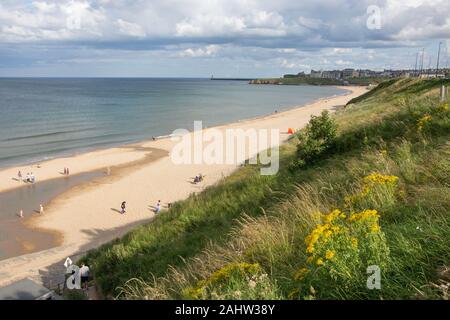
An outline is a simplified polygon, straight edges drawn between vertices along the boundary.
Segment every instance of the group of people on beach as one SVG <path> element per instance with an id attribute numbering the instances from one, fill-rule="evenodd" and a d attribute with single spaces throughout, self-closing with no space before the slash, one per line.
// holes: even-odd
<path id="1" fill-rule="evenodd" d="M 196 175 L 193 181 L 194 185 L 195 184 L 201 183 L 204 179 L 205 177 L 206 176 L 200 173 L 199 175 Z M 155 214 L 159 213 L 161 210 L 162 209 L 161 200 L 158 200 L 158 201 L 153 211 L 155 212 Z M 126 201 L 123 201 L 121 204 L 120 208 L 121 208 L 120 212 L 121 214 L 125 214 L 126 212 L 126 205 L 127 205 Z M 168 210 L 169 209 L 172 207 L 172 203 L 168 203 L 167 206 Z"/>
<path id="2" fill-rule="evenodd" d="M 161 200 L 158 200 L 158 201 L 155 207 L 154 206 L 154 211 L 155 213 L 159 213 L 161 210 Z M 126 212 L 126 201 L 123 201 L 121 204 L 121 208 L 120 212 L 121 214 L 125 214 Z M 168 203 L 168 208 L 172 207 L 171 206 L 171 203 Z"/>
<path id="3" fill-rule="evenodd" d="M 44 214 L 44 207 L 41 203 L 40 206 L 40 208 L 39 212 L 41 215 Z M 23 209 L 21 209 L 18 214 L 18 215 L 20 218 L 24 218 L 24 214 Z"/>
<path id="4" fill-rule="evenodd" d="M 21 181 L 29 183 L 35 183 L 36 179 L 35 174 L 34 176 L 33 172 L 29 173 L 27 173 L 24 179 L 23 176 L 20 170 L 19 169 L 17 176 L 18 176 L 18 180 Z"/>
<path id="5" fill-rule="evenodd" d="M 64 175 L 69 175 L 69 168 L 68 167 L 64 167 Z"/>

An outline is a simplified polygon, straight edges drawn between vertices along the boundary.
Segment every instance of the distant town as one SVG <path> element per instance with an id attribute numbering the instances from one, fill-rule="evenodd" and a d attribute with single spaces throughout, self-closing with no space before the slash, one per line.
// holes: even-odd
<path id="1" fill-rule="evenodd" d="M 367 69 L 357 69 L 347 68 L 342 70 L 313 70 L 308 74 L 301 72 L 297 74 L 288 74 L 284 75 L 284 78 L 299 78 L 304 77 L 328 79 L 335 79 L 364 78 L 388 78 L 409 77 L 432 78 L 445 78 L 450 76 L 450 68 L 434 69 L 412 70 L 391 70 L 375 71 Z"/>
<path id="2" fill-rule="evenodd" d="M 388 69 L 381 71 L 375 71 L 367 69 L 358 69 L 348 68 L 341 70 L 311 70 L 310 73 L 300 72 L 296 74 L 286 74 L 282 77 L 276 78 L 254 79 L 249 81 L 250 84 L 292 85 L 299 85 L 303 84 L 312 85 L 373 85 L 391 78 L 408 78 L 412 77 L 425 79 L 438 78 L 450 78 L 450 69 L 446 67 L 445 68 L 413 69 L 396 70 Z"/>

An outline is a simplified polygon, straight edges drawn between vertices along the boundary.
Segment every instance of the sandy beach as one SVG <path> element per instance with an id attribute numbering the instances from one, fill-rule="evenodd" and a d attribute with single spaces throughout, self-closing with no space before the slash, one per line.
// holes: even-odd
<path id="1" fill-rule="evenodd" d="M 45 214 L 26 218 L 25 224 L 31 228 L 51 230 L 61 235 L 58 246 L 54 248 L 0 261 L 0 286 L 26 277 L 30 277 L 47 285 L 54 285 L 64 277 L 63 261 L 69 256 L 73 259 L 87 251 L 122 235 L 137 225 L 150 221 L 154 216 L 153 208 L 160 199 L 164 210 L 168 204 L 184 199 L 194 192 L 200 192 L 236 170 L 237 164 L 195 164 L 175 165 L 169 155 L 176 143 L 170 139 L 155 140 L 147 141 L 137 144 L 91 152 L 52 160 L 33 165 L 10 168 L 0 171 L 0 192 L 22 187 L 23 183 L 16 180 L 18 170 L 25 174 L 32 171 L 39 181 L 63 178 L 62 172 L 64 167 L 70 168 L 70 174 L 98 171 L 109 173 L 73 188 L 52 200 L 45 208 Z M 366 92 L 366 87 L 351 87 L 341 87 L 351 93 L 344 95 L 322 99 L 313 103 L 286 111 L 257 118 L 224 125 L 214 128 L 222 131 L 229 129 L 280 129 L 280 133 L 278 144 L 288 139 L 287 128 L 302 128 L 309 120 L 311 115 L 318 115 L 323 110 L 335 111 L 336 107 L 346 104 L 349 100 Z M 193 177 L 200 173 L 207 177 L 200 185 L 191 183 Z M 121 201 L 127 201 L 127 213 L 122 215 L 118 212 Z"/>

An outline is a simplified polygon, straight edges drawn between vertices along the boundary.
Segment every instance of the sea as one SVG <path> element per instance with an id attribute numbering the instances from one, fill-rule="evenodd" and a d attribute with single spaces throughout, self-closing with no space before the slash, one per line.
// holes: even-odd
<path id="1" fill-rule="evenodd" d="M 347 91 L 329 86 L 250 85 L 245 81 L 175 78 L 0 78 L 0 168 L 34 163 L 61 156 L 137 142 L 169 134 L 180 128 L 192 130 L 194 121 L 203 121 L 203 126 L 208 127 L 260 116 L 306 104 L 318 99 L 342 94 Z"/>

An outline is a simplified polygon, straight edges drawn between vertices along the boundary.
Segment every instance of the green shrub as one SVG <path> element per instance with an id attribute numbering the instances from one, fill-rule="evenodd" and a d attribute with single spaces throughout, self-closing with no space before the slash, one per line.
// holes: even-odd
<path id="1" fill-rule="evenodd" d="M 306 128 L 299 133 L 298 137 L 300 141 L 297 147 L 297 158 L 291 165 L 292 169 L 300 168 L 313 163 L 318 160 L 329 150 L 333 147 L 335 140 L 337 130 L 337 126 L 333 118 L 331 118 L 329 112 L 325 110 L 321 114 L 320 116 L 312 116 Z"/>
<path id="2" fill-rule="evenodd" d="M 84 291 L 80 289 L 79 290 L 75 289 L 71 290 L 66 289 L 63 295 L 65 300 L 88 300 Z"/>

